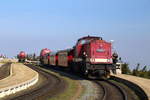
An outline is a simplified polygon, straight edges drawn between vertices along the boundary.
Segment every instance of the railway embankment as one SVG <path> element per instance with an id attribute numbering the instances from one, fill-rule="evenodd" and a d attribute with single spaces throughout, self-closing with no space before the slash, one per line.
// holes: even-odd
<path id="1" fill-rule="evenodd" d="M 10 74 L 10 67 L 11 63 L 0 63 L 0 80 L 1 80 L 9 76 Z"/>
<path id="2" fill-rule="evenodd" d="M 138 96 L 139 96 L 140 100 L 150 100 L 150 79 L 147 79 L 134 76 L 122 74 L 117 74 L 119 75 L 112 75 L 112 77 L 113 79 L 122 83 L 126 85 L 130 88 L 132 88 L 132 91 L 133 89 Z"/>
<path id="3" fill-rule="evenodd" d="M 7 77 L 1 80 L 0 81 L 1 85 L 0 83 L 0 98 L 7 96 L 11 94 L 13 94 L 19 91 L 26 89 L 31 86 L 35 84 L 38 80 L 38 73 L 35 71 L 29 68 L 22 64 L 18 63 L 14 63 L 10 64 L 10 75 Z"/>
<path id="4" fill-rule="evenodd" d="M 4 63 L 0 63 L 0 67 L 3 67 L 1 66 L 5 64 Z"/>

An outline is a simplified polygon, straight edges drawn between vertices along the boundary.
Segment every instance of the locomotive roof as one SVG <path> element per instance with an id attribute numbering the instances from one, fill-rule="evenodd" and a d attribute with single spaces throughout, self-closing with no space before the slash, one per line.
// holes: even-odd
<path id="1" fill-rule="evenodd" d="M 70 48 L 69 49 L 61 50 L 60 50 L 57 52 L 62 52 L 67 51 L 68 52 L 74 49 Z"/>
<path id="2" fill-rule="evenodd" d="M 26 53 L 24 51 L 20 51 L 20 53 Z"/>
<path id="3" fill-rule="evenodd" d="M 91 39 L 98 40 L 102 40 L 102 37 L 90 36 L 85 36 L 87 37 L 83 37 L 79 39 L 78 40 L 78 41 L 86 39 L 88 40 Z"/>
<path id="4" fill-rule="evenodd" d="M 48 54 L 52 55 L 56 55 L 58 53 L 56 52 L 52 52 Z"/>

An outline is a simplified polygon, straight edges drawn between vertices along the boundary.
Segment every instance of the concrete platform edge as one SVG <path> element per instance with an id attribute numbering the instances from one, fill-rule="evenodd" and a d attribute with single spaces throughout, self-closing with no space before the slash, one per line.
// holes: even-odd
<path id="1" fill-rule="evenodd" d="M 19 84 L 8 87 L 2 88 L 0 90 L 0 98 L 2 98 L 11 94 L 13 94 L 22 90 L 26 89 L 31 86 L 37 83 L 38 81 L 39 76 L 38 73 L 33 77 L 33 78 L 27 81 L 23 82 Z M 10 74 L 9 78 L 11 76 L 13 72 L 12 71 L 12 65 L 11 67 Z"/>

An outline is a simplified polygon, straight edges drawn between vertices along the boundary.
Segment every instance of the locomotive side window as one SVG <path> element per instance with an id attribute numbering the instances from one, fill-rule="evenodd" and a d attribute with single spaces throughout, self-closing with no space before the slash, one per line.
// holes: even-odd
<path id="1" fill-rule="evenodd" d="M 84 39 L 86 40 L 81 40 L 77 43 L 80 44 L 81 44 L 81 45 L 90 43 L 91 40 L 88 40 Z"/>

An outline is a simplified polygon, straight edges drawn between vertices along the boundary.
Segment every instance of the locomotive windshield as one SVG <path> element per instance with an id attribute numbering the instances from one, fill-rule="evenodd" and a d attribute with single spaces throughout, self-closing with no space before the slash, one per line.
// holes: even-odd
<path id="1" fill-rule="evenodd" d="M 102 40 L 102 38 L 100 37 L 95 37 L 87 36 L 89 37 L 84 37 L 78 40 L 78 44 L 87 44 L 91 42 L 93 40 Z"/>
<path id="2" fill-rule="evenodd" d="M 81 44 L 86 44 L 90 42 L 90 40 L 82 40 L 77 43 Z"/>

